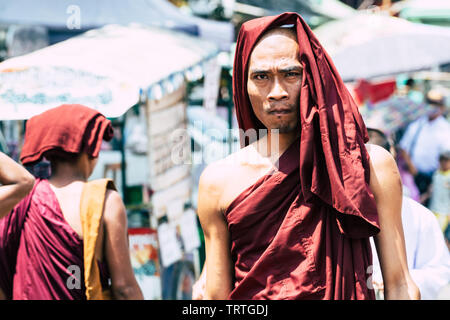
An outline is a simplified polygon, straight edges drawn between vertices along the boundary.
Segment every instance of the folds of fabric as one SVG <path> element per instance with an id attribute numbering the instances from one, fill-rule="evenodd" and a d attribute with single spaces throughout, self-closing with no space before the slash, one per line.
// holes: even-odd
<path id="1" fill-rule="evenodd" d="M 57 199 L 47 180 L 37 180 L 34 190 L 30 196 L 22 200 L 9 215 L 0 220 L 0 285 L 8 299 L 21 300 L 86 300 L 84 278 L 83 241 L 67 222 L 63 215 Z M 109 277 L 106 265 L 99 262 L 101 282 L 106 283 Z"/>
<path id="2" fill-rule="evenodd" d="M 32 191 L 13 209 L 11 213 L 0 220 L 0 288 L 5 296 L 5 299 L 11 300 L 13 295 L 13 280 L 17 258 L 17 253 L 21 236 L 21 232 L 26 217 L 26 213 L 30 207 L 32 196 L 34 193 L 38 184 L 36 183 L 34 186 Z"/>
<path id="3" fill-rule="evenodd" d="M 254 299 L 374 299 L 374 293 L 367 284 L 370 280 L 370 267 L 372 258 L 369 239 L 352 239 L 341 233 L 336 222 L 336 212 L 329 206 L 323 204 L 320 198 L 305 199 L 301 191 L 300 182 L 298 155 L 301 143 L 297 140 L 279 159 L 279 170 L 263 177 L 237 197 L 230 205 L 225 213 L 230 235 L 232 260 L 234 264 L 235 276 L 234 289 L 228 298 L 241 300 Z"/>
<path id="4" fill-rule="evenodd" d="M 86 290 L 86 296 L 87 300 L 104 300 L 112 298 L 108 290 L 103 291 L 100 275 L 100 270 L 97 263 L 97 258 L 95 254 L 100 230 L 106 193 L 107 189 L 116 190 L 113 181 L 109 179 L 100 179 L 86 183 L 83 190 L 80 207 L 81 221 L 83 233 L 84 261 L 84 279 Z"/>
<path id="5" fill-rule="evenodd" d="M 84 152 L 93 157 L 97 157 L 99 153 L 101 145 L 103 139 L 107 141 L 111 140 L 113 135 L 112 123 L 96 110 L 80 105 L 61 105 L 61 106 L 51 109 L 29 119 L 26 126 L 24 143 L 20 158 L 23 164 L 32 164 L 41 160 L 45 153 L 50 151 L 55 152 L 60 151 L 71 154 L 77 154 Z"/>
<path id="6" fill-rule="evenodd" d="M 335 210 L 337 224 L 341 233 L 353 238 L 363 238 L 373 236 L 379 232 L 378 219 L 375 201 L 369 187 L 369 156 L 364 144 L 368 139 L 367 131 L 357 107 L 328 55 L 303 19 L 297 13 L 284 13 L 279 15 L 255 19 L 244 23 L 238 36 L 233 74 L 233 91 L 237 117 L 240 128 L 244 131 L 251 129 L 264 129 L 263 125 L 256 117 L 252 109 L 247 92 L 247 72 L 251 52 L 258 40 L 266 31 L 280 26 L 291 25 L 296 29 L 299 46 L 299 59 L 303 67 L 303 77 L 299 102 L 300 112 L 301 136 L 299 166 L 301 181 L 301 191 L 306 200 L 312 199 L 314 194 L 323 201 L 320 205 L 327 204 Z"/>

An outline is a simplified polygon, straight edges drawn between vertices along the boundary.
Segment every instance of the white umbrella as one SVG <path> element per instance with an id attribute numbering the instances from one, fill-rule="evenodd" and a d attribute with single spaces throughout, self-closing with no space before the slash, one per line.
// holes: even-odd
<path id="1" fill-rule="evenodd" d="M 194 67 L 200 68 L 202 62 L 218 54 L 217 46 L 209 42 L 177 32 L 152 27 L 111 25 L 98 29 L 89 31 L 81 35 L 23 56 L 12 58 L 0 63 L 0 120 L 9 120 L 26 119 L 47 109 L 66 103 L 80 103 L 99 110 L 107 117 L 118 117 L 139 101 L 140 97 L 157 92 L 161 98 L 161 92 L 173 90 L 184 82 L 185 74 L 190 75 Z"/>
<path id="2" fill-rule="evenodd" d="M 450 62 L 450 28 L 412 23 L 402 19 L 380 15 L 359 14 L 352 18 L 330 22 L 314 30 L 314 32 L 325 49 L 330 54 L 335 65 L 344 81 L 350 81 L 358 79 L 364 79 L 407 72 L 427 69 Z"/>

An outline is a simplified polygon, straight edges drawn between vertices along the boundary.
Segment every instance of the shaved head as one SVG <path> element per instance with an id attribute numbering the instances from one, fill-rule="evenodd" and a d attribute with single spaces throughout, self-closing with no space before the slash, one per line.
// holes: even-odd
<path id="1" fill-rule="evenodd" d="M 256 46 L 262 41 L 267 38 L 273 36 L 283 36 L 288 37 L 293 40 L 297 42 L 297 37 L 296 32 L 294 28 L 282 27 L 276 27 L 265 32 L 256 44 Z"/>

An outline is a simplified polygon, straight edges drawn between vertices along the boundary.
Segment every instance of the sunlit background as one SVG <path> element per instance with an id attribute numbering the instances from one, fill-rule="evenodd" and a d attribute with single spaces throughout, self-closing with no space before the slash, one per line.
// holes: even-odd
<path id="1" fill-rule="evenodd" d="M 146 299 L 191 299 L 193 284 L 200 274 L 205 259 L 203 235 L 196 214 L 198 178 L 205 166 L 239 148 L 238 134 L 229 130 L 237 127 L 232 99 L 231 78 L 235 42 L 241 23 L 254 18 L 289 11 L 301 14 L 332 58 L 338 70 L 357 103 L 368 126 L 380 129 L 394 138 L 400 137 L 407 125 L 429 111 L 424 99 L 428 91 L 438 89 L 450 102 L 450 0 L 409 0 L 403 1 L 339 0 L 171 0 L 39 0 L 0 0 L 0 150 L 18 160 L 23 141 L 26 119 L 47 109 L 66 103 L 80 103 L 99 110 L 114 123 L 116 137 L 109 143 L 104 143 L 98 164 L 91 178 L 111 177 L 116 183 L 127 205 L 131 255 L 134 271 Z M 45 161 L 30 170 L 43 177 L 48 176 L 49 165 Z"/>

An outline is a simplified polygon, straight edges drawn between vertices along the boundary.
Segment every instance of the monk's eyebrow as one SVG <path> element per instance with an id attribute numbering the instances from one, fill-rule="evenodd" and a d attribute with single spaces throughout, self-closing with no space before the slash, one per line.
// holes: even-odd
<path id="1" fill-rule="evenodd" d="M 269 70 L 263 69 L 253 69 L 248 73 L 253 74 L 265 74 L 270 72 Z"/>
<path id="2" fill-rule="evenodd" d="M 288 67 L 280 69 L 279 68 L 279 72 L 283 73 L 296 72 L 294 71 L 300 72 L 304 69 L 300 66 L 291 66 L 293 67 Z"/>
<path id="3" fill-rule="evenodd" d="M 279 72 L 283 73 L 296 72 L 294 71 L 300 72 L 304 69 L 300 66 L 291 66 L 289 67 L 285 67 L 278 70 Z M 251 69 L 249 73 L 250 74 L 266 74 L 271 72 L 270 70 L 266 69 Z"/>

